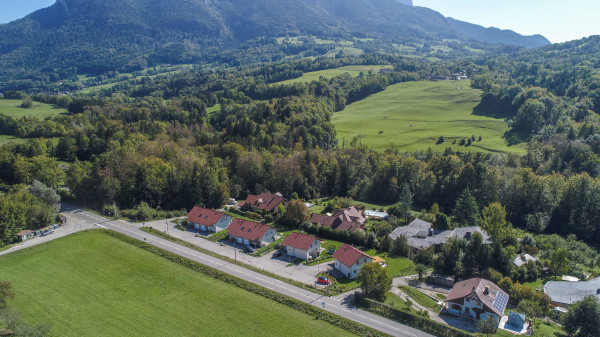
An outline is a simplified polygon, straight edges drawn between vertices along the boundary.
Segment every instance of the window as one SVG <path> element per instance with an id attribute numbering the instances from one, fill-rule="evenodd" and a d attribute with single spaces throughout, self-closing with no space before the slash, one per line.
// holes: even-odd
<path id="1" fill-rule="evenodd" d="M 476 305 L 479 306 L 483 305 L 482 304 L 480 301 L 477 301 Z"/>
<path id="2" fill-rule="evenodd" d="M 461 308 L 460 306 L 456 304 L 452 304 L 452 309 L 457 310 L 459 310 L 460 312 Z"/>

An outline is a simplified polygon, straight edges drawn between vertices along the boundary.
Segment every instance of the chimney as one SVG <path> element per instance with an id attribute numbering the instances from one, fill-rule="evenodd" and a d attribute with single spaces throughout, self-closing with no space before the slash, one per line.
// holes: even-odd
<path id="1" fill-rule="evenodd" d="M 485 287 L 484 294 L 487 295 L 489 294 L 489 286 L 486 285 Z"/>

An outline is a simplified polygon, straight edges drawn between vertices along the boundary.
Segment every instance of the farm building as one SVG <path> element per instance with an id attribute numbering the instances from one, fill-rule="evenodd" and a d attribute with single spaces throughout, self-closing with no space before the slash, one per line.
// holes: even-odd
<path id="1" fill-rule="evenodd" d="M 236 242 L 247 246 L 262 247 L 275 241 L 277 232 L 274 227 L 259 223 L 235 218 L 229 226 L 229 237 Z"/>
<path id="2" fill-rule="evenodd" d="M 600 277 L 589 281 L 572 282 L 570 281 L 549 281 L 544 286 L 544 292 L 550 297 L 552 304 L 556 307 L 568 308 L 571 305 L 582 300 L 587 296 L 594 296 L 600 300 Z"/>
<path id="3" fill-rule="evenodd" d="M 264 211 L 268 213 L 278 213 L 279 209 L 279 204 L 286 208 L 289 200 L 285 199 L 281 193 L 269 194 L 271 193 L 263 193 L 259 195 L 248 195 L 244 202 L 240 203 L 240 207 L 245 209 L 254 211 L 259 210 Z"/>
<path id="4" fill-rule="evenodd" d="M 215 233 L 227 229 L 232 221 L 232 217 L 222 212 L 216 211 L 209 209 L 203 208 L 196 206 L 188 213 L 187 218 L 188 222 L 197 230 L 212 232 Z"/>
<path id="5" fill-rule="evenodd" d="M 478 226 L 468 227 L 459 227 L 453 230 L 440 230 L 434 229 L 432 224 L 428 222 L 418 219 L 416 219 L 407 226 L 396 228 L 389 236 L 393 241 L 400 236 L 406 236 L 409 246 L 416 250 L 425 249 L 433 246 L 437 250 L 452 237 L 470 240 L 473 234 L 477 232 L 481 234 L 483 239 L 483 244 L 492 244 L 491 237 L 482 229 Z"/>
<path id="6" fill-rule="evenodd" d="M 33 238 L 35 237 L 35 232 L 30 230 L 24 230 L 18 233 L 17 234 L 18 239 L 23 242 Z"/>
<path id="7" fill-rule="evenodd" d="M 320 254 L 321 248 L 321 244 L 320 240 L 315 237 L 308 235 L 296 232 L 294 232 L 287 236 L 282 243 L 282 245 L 289 256 L 298 258 L 304 260 L 309 260 L 317 258 Z"/>
<path id="8" fill-rule="evenodd" d="M 509 299 L 509 295 L 492 282 L 481 278 L 474 278 L 465 281 L 459 282 L 454 286 L 445 301 L 445 308 L 449 313 L 468 317 L 477 320 L 486 320 L 491 317 L 499 324 Z"/>
<path id="9" fill-rule="evenodd" d="M 349 245 L 343 244 L 332 256 L 335 260 L 335 268 L 343 274 L 349 279 L 354 279 L 360 271 L 362 267 L 365 263 L 371 263 L 373 260 L 373 258 L 361 251 Z"/>

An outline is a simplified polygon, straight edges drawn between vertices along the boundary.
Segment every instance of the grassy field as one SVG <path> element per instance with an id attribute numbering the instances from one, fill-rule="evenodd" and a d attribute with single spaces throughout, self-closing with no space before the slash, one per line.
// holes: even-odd
<path id="1" fill-rule="evenodd" d="M 10 100 L 0 99 L 0 113 L 10 116 L 14 118 L 28 117 L 32 117 L 40 119 L 43 119 L 47 117 L 65 113 L 68 112 L 64 109 L 53 105 L 37 102 L 33 102 L 34 106 L 32 109 L 27 109 L 21 108 L 22 100 Z"/>
<path id="2" fill-rule="evenodd" d="M 90 232 L 73 235 L 44 245 L 0 257 L 0 280 L 7 280 L 13 283 L 17 296 L 10 304 L 24 314 L 25 318 L 33 323 L 48 323 L 52 325 L 53 336 L 252 336 L 264 335 L 319 336 L 325 335 L 348 336 L 348 332 L 286 306 L 186 268 L 99 232 Z"/>
<path id="3" fill-rule="evenodd" d="M 18 138 L 14 136 L 4 135 L 0 135 L 0 145 L 12 142 L 18 143 L 22 143 L 26 141 L 26 139 Z"/>
<path id="4" fill-rule="evenodd" d="M 402 257 L 395 257 L 385 256 L 385 253 L 381 252 L 378 252 L 374 249 L 365 251 L 365 253 L 370 256 L 378 256 L 382 258 L 386 261 L 387 265 L 386 270 L 388 276 L 392 277 L 413 275 L 416 274 L 415 264 L 410 260 L 406 258 Z"/>
<path id="5" fill-rule="evenodd" d="M 374 72 L 379 72 L 380 69 L 391 68 L 391 66 L 387 65 L 376 65 L 372 66 L 348 66 L 332 69 L 304 73 L 301 77 L 280 82 L 275 84 L 282 84 L 288 85 L 296 83 L 303 83 L 310 82 L 318 80 L 322 76 L 326 78 L 330 78 L 342 75 L 348 73 L 354 77 L 358 77 L 361 72 L 367 73 L 371 70 Z"/>
<path id="6" fill-rule="evenodd" d="M 449 145 L 455 150 L 477 152 L 488 152 L 492 151 L 511 152 L 522 154 L 526 152 L 525 145 L 508 146 L 503 136 L 508 129 L 507 124 L 502 119 L 473 115 L 473 109 L 479 102 L 481 91 L 470 88 L 470 81 L 422 81 L 403 83 L 391 86 L 382 92 L 350 105 L 344 110 L 335 114 L 333 118 L 340 144 L 349 144 L 354 139 L 377 150 L 385 150 L 393 144 L 402 151 L 426 151 L 430 146 L 434 151 L 443 152 Z M 459 145 L 461 139 L 467 139 L 474 135 L 477 139 L 482 136 L 482 141 L 475 141 L 469 147 Z M 440 136 L 445 136 L 446 143 L 436 144 Z"/>

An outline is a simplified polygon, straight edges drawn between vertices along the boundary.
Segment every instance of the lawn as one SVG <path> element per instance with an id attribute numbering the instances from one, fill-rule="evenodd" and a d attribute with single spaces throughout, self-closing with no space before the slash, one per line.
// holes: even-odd
<path id="1" fill-rule="evenodd" d="M 386 271 L 388 276 L 392 277 L 413 275 L 416 274 L 416 268 L 414 262 L 406 258 L 402 257 L 392 257 L 388 256 L 384 253 L 372 249 L 364 252 L 368 255 L 373 256 L 379 256 L 385 260 L 387 264 Z"/>
<path id="2" fill-rule="evenodd" d="M 441 308 L 441 306 L 437 304 L 437 302 L 428 296 L 424 294 L 418 290 L 412 287 L 408 286 L 400 286 L 399 288 L 405 293 L 410 296 L 410 298 L 423 307 L 427 308 L 437 313 Z"/>
<path id="3" fill-rule="evenodd" d="M 350 335 L 348 332 L 286 306 L 186 268 L 100 232 L 92 231 L 73 235 L 33 248 L 0 257 L 0 279 L 12 282 L 17 295 L 10 305 L 22 312 L 27 320 L 33 323 L 51 323 L 53 336 L 228 336 L 289 335 L 293 336 Z"/>
<path id="4" fill-rule="evenodd" d="M 384 91 L 347 106 L 345 110 L 336 113 L 333 118 L 340 146 L 348 146 L 355 138 L 358 142 L 378 150 L 388 149 L 392 144 L 402 151 L 425 151 L 430 147 L 437 152 L 443 152 L 449 145 L 455 150 L 477 152 L 513 152 L 522 154 L 526 152 L 525 145 L 509 146 L 503 137 L 504 133 L 508 130 L 508 126 L 504 120 L 489 117 L 473 115 L 473 108 L 479 103 L 481 91 L 470 88 L 470 81 L 422 81 L 396 84 L 389 87 Z M 460 146 L 460 141 L 475 136 L 477 140 L 470 146 Z M 444 136 L 446 143 L 436 144 L 440 136 Z M 478 141 L 480 135 L 482 140 Z"/>
<path id="5" fill-rule="evenodd" d="M 20 107 L 23 100 L 12 100 L 0 99 L 0 113 L 6 115 L 10 116 L 14 118 L 29 117 L 33 117 L 38 119 L 42 119 L 51 116 L 68 113 L 65 109 L 52 105 L 38 102 L 33 102 L 34 107 L 31 109 L 25 109 Z"/>
<path id="6" fill-rule="evenodd" d="M 354 77 L 358 77 L 361 72 L 366 74 L 371 70 L 376 73 L 381 69 L 388 68 L 392 68 L 392 66 L 386 65 L 381 65 L 365 66 L 359 65 L 361 66 L 348 66 L 332 69 L 304 73 L 301 77 L 280 82 L 274 84 L 290 85 L 296 83 L 303 83 L 315 81 L 318 81 L 321 76 L 326 78 L 330 78 L 342 75 L 347 73 Z"/>

